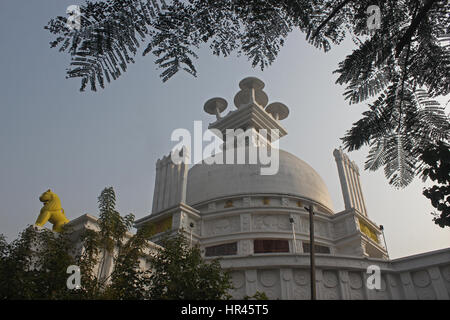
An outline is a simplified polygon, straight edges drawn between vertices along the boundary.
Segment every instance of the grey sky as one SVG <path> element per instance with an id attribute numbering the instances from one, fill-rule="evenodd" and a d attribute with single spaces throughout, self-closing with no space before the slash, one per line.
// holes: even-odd
<path id="1" fill-rule="evenodd" d="M 0 5 L 0 112 L 0 231 L 11 240 L 28 224 L 33 224 L 42 206 L 37 197 L 49 187 L 59 195 L 68 218 L 73 219 L 85 213 L 98 214 L 97 197 L 105 186 L 114 186 L 118 199 L 118 209 L 123 215 L 132 212 L 139 218 L 148 214 L 151 208 L 156 160 L 169 152 L 175 143 L 170 141 L 171 132 L 178 127 L 193 130 L 193 120 L 203 120 L 205 125 L 214 118 L 203 112 L 203 103 L 216 95 L 225 98 L 231 107 L 240 79 L 250 75 L 260 77 L 266 84 L 265 92 L 269 95 L 269 102 L 280 101 L 290 107 L 290 117 L 282 122 L 290 134 L 281 140 L 280 146 L 309 163 L 323 178 L 329 189 L 336 211 L 344 209 L 336 166 L 331 151 L 340 145 L 340 139 L 366 108 L 365 104 L 349 106 L 342 96 L 345 88 L 335 84 L 336 75 L 332 75 L 339 61 L 351 52 L 353 44 L 348 41 L 326 54 L 305 43 L 303 34 L 295 32 L 290 35 L 276 62 L 264 72 L 252 68 L 245 57 L 218 58 L 213 56 L 206 50 L 200 50 L 200 59 L 195 62 L 199 73 L 197 79 L 182 72 L 166 83 L 162 83 L 151 56 L 136 58 L 137 62 L 118 80 L 96 93 L 79 93 L 79 80 L 65 80 L 65 71 L 70 57 L 48 47 L 52 37 L 43 27 L 51 17 L 64 14 L 67 5 L 84 3 L 79 1 L 55 0 L 26 1 L 22 0 L 1 0 Z M 421 195 L 423 185 L 417 178 L 407 189 L 398 191 L 390 186 L 381 171 L 374 173 L 361 170 L 361 178 L 369 216 L 375 223 L 384 225 L 390 254 L 392 258 L 448 247 L 450 243 L 450 229 L 442 229 L 433 223 L 430 214 L 432 208 L 427 199 Z M 362 170 L 367 149 L 349 154 Z"/>

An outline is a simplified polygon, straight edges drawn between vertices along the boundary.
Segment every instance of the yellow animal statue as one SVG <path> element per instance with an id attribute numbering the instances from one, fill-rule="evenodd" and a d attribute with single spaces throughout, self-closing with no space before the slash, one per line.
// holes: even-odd
<path id="1" fill-rule="evenodd" d="M 35 223 L 35 225 L 42 227 L 47 221 L 53 224 L 53 231 L 57 232 L 61 232 L 64 225 L 69 222 L 65 215 L 64 210 L 61 206 L 61 203 L 59 197 L 49 189 L 39 197 L 40 201 L 44 203 L 44 205 L 40 211 L 40 213 Z"/>

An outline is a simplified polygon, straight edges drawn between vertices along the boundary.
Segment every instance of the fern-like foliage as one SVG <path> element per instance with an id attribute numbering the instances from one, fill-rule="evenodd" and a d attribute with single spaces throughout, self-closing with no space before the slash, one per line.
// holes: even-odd
<path id="1" fill-rule="evenodd" d="M 151 23 L 161 11 L 161 7 L 166 7 L 165 2 L 161 0 L 113 0 L 105 2 L 88 2 L 81 7 L 81 30 L 68 28 L 67 17 L 60 16 L 51 20 L 45 28 L 58 37 L 51 43 L 51 47 L 58 47 L 60 52 L 68 52 L 71 56 L 71 62 L 67 72 L 67 78 L 81 78 L 81 91 L 84 91 L 89 82 L 92 91 L 96 91 L 99 84 L 102 89 L 105 85 L 105 80 L 109 82 L 118 78 L 127 70 L 127 65 L 134 62 L 134 58 L 142 41 L 151 34 Z"/>
<path id="2" fill-rule="evenodd" d="M 399 188 L 407 186 L 422 169 L 423 163 L 420 157 L 423 150 L 442 141 L 447 141 L 450 133 L 450 126 L 449 117 L 445 113 L 445 109 L 436 101 L 430 98 L 426 91 L 422 89 L 413 90 L 409 83 L 405 84 L 402 101 L 399 97 L 399 81 L 397 80 L 382 93 L 370 106 L 370 110 L 363 113 L 363 118 L 354 124 L 343 139 L 345 147 L 349 150 L 356 150 L 367 144 L 370 148 L 365 166 L 365 169 L 374 171 L 384 167 L 385 174 L 391 184 Z"/>
<path id="3" fill-rule="evenodd" d="M 386 176 L 392 185 L 401 188 L 409 184 L 424 167 L 420 156 L 423 150 L 444 141 L 448 141 L 449 129 L 449 118 L 444 109 L 433 97 L 437 95 L 447 95 L 450 91 L 450 66 L 448 38 L 449 28 L 449 14 L 450 6 L 447 2 L 427 0 L 425 1 L 403 1 L 405 11 L 393 10 L 393 2 L 386 1 L 380 6 L 382 11 L 382 28 L 360 43 L 358 48 L 341 63 L 335 73 L 340 74 L 336 83 L 348 85 L 344 95 L 350 104 L 363 102 L 370 98 L 375 98 L 368 111 L 363 113 L 363 118 L 354 124 L 343 139 L 345 147 L 351 151 L 366 145 L 370 147 L 365 169 L 377 170 L 383 167 Z M 353 30 L 357 36 L 366 36 L 364 29 L 357 27 Z"/>
<path id="4" fill-rule="evenodd" d="M 367 29 L 367 8 L 374 3 L 369 0 L 352 1 L 348 0 L 301 0 L 297 1 L 281 0 L 191 0 L 187 1 L 141 0 L 111 0 L 93 2 L 89 1 L 81 7 L 81 30 L 72 30 L 67 27 L 67 17 L 60 17 L 50 20 L 46 28 L 57 37 L 50 45 L 68 53 L 73 57 L 66 75 L 70 78 L 81 78 L 81 91 L 90 83 L 91 90 L 96 90 L 98 84 L 103 88 L 106 81 L 116 80 L 127 69 L 127 65 L 134 62 L 134 57 L 142 43 L 147 42 L 143 54 L 153 53 L 157 58 L 155 62 L 162 70 L 161 77 L 165 82 L 182 69 L 195 77 L 197 71 L 193 62 L 197 57 L 196 50 L 203 44 L 208 44 L 213 54 L 226 56 L 235 51 L 248 57 L 254 67 L 265 68 L 274 61 L 288 34 L 295 28 L 305 32 L 307 41 L 327 52 L 333 44 L 338 44 L 349 34 L 358 39 L 360 47 L 342 63 L 336 71 L 340 76 L 337 82 L 341 84 L 349 84 L 346 96 L 352 103 L 358 103 L 376 95 L 390 83 L 392 76 L 388 66 L 398 65 L 398 59 L 408 46 L 411 50 L 411 73 L 418 85 L 426 87 L 432 95 L 449 93 L 449 55 L 445 47 L 439 45 L 439 37 L 449 33 L 449 6 L 448 2 L 435 0 L 413 1 L 403 0 L 399 1 L 387 0 L 377 1 L 382 13 L 382 29 L 372 32 Z M 363 42 L 359 37 L 366 38 Z"/>

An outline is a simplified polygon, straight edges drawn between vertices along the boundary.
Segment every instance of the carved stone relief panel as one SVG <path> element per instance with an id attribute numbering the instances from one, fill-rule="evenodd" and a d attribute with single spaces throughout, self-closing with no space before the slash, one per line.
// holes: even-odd
<path id="1" fill-rule="evenodd" d="M 322 299 L 327 300 L 336 300 L 340 299 L 340 291 L 338 278 L 337 273 L 335 270 L 324 270 L 322 274 L 322 286 L 323 292 L 321 293 L 322 297 Z"/>
<path id="2" fill-rule="evenodd" d="M 240 240 L 238 243 L 238 254 L 241 255 L 251 255 L 253 252 L 253 241 L 251 240 Z"/>
<path id="3" fill-rule="evenodd" d="M 241 299 L 246 295 L 245 292 L 245 273 L 242 271 L 234 271 L 230 273 L 231 281 L 234 287 L 231 294 L 235 299 Z"/>
<path id="4" fill-rule="evenodd" d="M 223 218 L 207 221 L 204 222 L 205 233 L 207 236 L 222 235 L 240 231 L 240 216 L 234 216 L 232 217 Z"/>
<path id="5" fill-rule="evenodd" d="M 291 230 L 291 228 L 288 215 L 279 215 L 262 214 L 258 215 L 253 215 L 253 223 L 252 230 L 277 231 L 287 231 Z"/>
<path id="6" fill-rule="evenodd" d="M 314 229 L 315 235 L 325 237 L 329 237 L 328 223 L 320 220 L 314 219 Z M 300 220 L 301 226 L 300 230 L 304 233 L 310 234 L 309 233 L 309 217 L 302 217 Z"/>
<path id="7" fill-rule="evenodd" d="M 310 275 L 309 270 L 303 269 L 294 269 L 293 272 L 293 281 L 294 279 L 293 286 L 293 298 L 299 300 L 309 300 L 310 298 Z"/>
<path id="8" fill-rule="evenodd" d="M 447 290 L 449 293 L 450 295 L 450 265 L 446 266 L 444 266 L 440 268 L 440 272 L 444 281 L 445 287 L 446 285 Z"/>
<path id="9" fill-rule="evenodd" d="M 301 218 L 300 219 L 300 228 L 301 232 L 309 234 L 309 219 L 307 218 L 303 217 Z"/>
<path id="10" fill-rule="evenodd" d="M 414 285 L 416 289 L 417 296 L 419 300 L 431 300 L 436 299 L 436 295 L 432 286 L 432 283 L 429 275 L 427 271 L 425 270 L 420 270 L 410 274 Z"/>
<path id="11" fill-rule="evenodd" d="M 241 214 L 241 230 L 244 231 L 251 231 L 251 214 Z"/>
<path id="12" fill-rule="evenodd" d="M 208 204 L 208 211 L 215 211 L 216 209 L 216 203 L 214 202 L 212 202 Z"/>
<path id="13" fill-rule="evenodd" d="M 273 270 L 258 270 L 258 290 L 265 293 L 269 299 L 276 299 L 281 297 L 280 276 L 280 272 L 277 268 Z"/>
<path id="14" fill-rule="evenodd" d="M 444 279 L 448 282 L 450 282 L 450 265 L 442 267 L 441 268 L 441 274 Z"/>

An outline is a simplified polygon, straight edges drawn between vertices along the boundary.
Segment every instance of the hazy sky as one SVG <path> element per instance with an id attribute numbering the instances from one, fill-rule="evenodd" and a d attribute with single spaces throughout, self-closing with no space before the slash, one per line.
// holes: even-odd
<path id="1" fill-rule="evenodd" d="M 138 219 L 150 213 L 153 193 L 156 160 L 169 153 L 175 143 L 170 141 L 172 130 L 179 128 L 193 129 L 194 120 L 203 120 L 205 125 L 215 118 L 203 112 L 203 104 L 207 99 L 218 96 L 225 98 L 231 107 L 240 80 L 248 76 L 257 76 L 266 83 L 265 91 L 269 97 L 269 102 L 280 101 L 290 107 L 290 117 L 282 122 L 290 134 L 281 140 L 280 147 L 308 162 L 322 177 L 328 186 L 336 213 L 344 208 L 337 170 L 332 151 L 340 145 L 340 139 L 367 108 L 366 104 L 348 106 L 342 95 L 345 88 L 335 84 L 336 76 L 331 73 L 352 49 L 353 43 L 348 41 L 326 54 L 305 43 L 303 34 L 295 32 L 290 35 L 276 62 L 264 72 L 252 68 L 245 57 L 218 58 L 209 54 L 208 49 L 200 50 L 196 65 L 198 72 L 197 79 L 182 72 L 166 83 L 162 83 L 151 56 L 138 57 L 127 73 L 97 93 L 79 93 L 79 80 L 65 80 L 65 71 L 70 58 L 49 47 L 52 37 L 43 27 L 51 17 L 64 14 L 67 5 L 85 3 L 73 0 L 1 0 L 0 5 L 0 111 L 0 232 L 12 240 L 29 224 L 34 224 L 42 205 L 37 197 L 50 187 L 59 195 L 68 218 L 73 219 L 85 213 L 98 215 L 97 198 L 104 187 L 113 186 L 117 194 L 119 211 L 123 214 L 133 212 Z M 382 172 L 367 172 L 362 170 L 367 148 L 349 155 L 360 167 L 362 185 L 369 216 L 375 223 L 384 225 L 388 249 L 393 258 L 449 247 L 450 243 L 450 229 L 439 228 L 432 220 L 430 203 L 421 193 L 424 186 L 418 178 L 407 188 L 399 191 L 389 185 Z"/>

